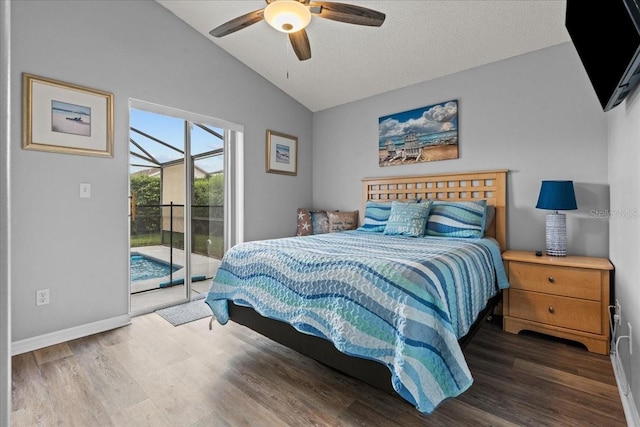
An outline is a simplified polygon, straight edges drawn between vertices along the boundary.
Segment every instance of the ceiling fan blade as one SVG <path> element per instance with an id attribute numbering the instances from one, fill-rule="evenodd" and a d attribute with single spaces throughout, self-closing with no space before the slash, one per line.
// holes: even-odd
<path id="1" fill-rule="evenodd" d="M 378 27 L 382 25 L 386 17 L 385 14 L 377 11 L 359 6 L 333 2 L 318 1 L 310 3 L 310 10 L 318 16 L 322 18 L 353 24 Z"/>
<path id="2" fill-rule="evenodd" d="M 210 35 L 216 37 L 222 37 L 247 27 L 260 21 L 264 19 L 264 14 L 263 16 L 264 9 L 260 9 L 246 14 L 238 17 L 227 22 L 217 27 L 209 32 Z"/>
<path id="3" fill-rule="evenodd" d="M 306 31 L 303 29 L 294 33 L 289 33 L 289 39 L 296 55 L 301 62 L 310 58 L 311 58 L 311 52 L 309 40 Z"/>

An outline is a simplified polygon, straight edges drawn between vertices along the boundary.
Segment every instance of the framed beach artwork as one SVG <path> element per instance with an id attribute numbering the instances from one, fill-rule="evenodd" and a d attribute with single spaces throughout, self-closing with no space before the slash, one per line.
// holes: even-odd
<path id="1" fill-rule="evenodd" d="M 113 94 L 102 91 L 29 74 L 23 72 L 23 149 L 104 157 L 113 157 Z"/>
<path id="2" fill-rule="evenodd" d="M 379 118 L 379 166 L 386 166 L 408 164 L 458 158 L 458 104 L 457 99 L 445 102 L 386 116 Z"/>
<path id="3" fill-rule="evenodd" d="M 266 172 L 297 176 L 297 143 L 298 141 L 296 137 L 273 131 L 267 129 L 266 146 Z"/>

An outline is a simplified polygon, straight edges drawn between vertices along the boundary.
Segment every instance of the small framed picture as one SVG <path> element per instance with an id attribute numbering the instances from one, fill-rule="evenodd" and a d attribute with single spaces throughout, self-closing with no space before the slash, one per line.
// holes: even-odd
<path id="1" fill-rule="evenodd" d="M 113 120 L 113 94 L 51 79 L 23 73 L 23 149 L 82 155 L 109 157 L 113 156 L 114 127 Z"/>
<path id="2" fill-rule="evenodd" d="M 297 143 L 298 141 L 296 137 L 273 131 L 267 129 L 266 146 L 266 172 L 297 176 Z"/>

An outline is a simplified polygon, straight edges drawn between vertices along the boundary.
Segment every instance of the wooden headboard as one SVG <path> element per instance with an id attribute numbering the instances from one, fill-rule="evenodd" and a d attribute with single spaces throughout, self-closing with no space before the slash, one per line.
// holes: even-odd
<path id="1" fill-rule="evenodd" d="M 461 201 L 486 200 L 489 205 L 495 206 L 495 217 L 486 234 L 496 239 L 502 250 L 506 250 L 506 177 L 508 170 L 496 170 L 492 171 L 484 171 L 430 175 L 395 177 L 371 178 L 362 178 L 363 188 L 363 195 L 362 208 L 360 212 L 360 222 L 363 222 L 366 200 L 384 201 L 389 200 L 414 200 L 423 199 Z"/>

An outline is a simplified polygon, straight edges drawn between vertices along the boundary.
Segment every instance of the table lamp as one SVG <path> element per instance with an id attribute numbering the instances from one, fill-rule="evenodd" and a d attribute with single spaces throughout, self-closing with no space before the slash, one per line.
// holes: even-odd
<path id="1" fill-rule="evenodd" d="M 540 192 L 536 208 L 554 211 L 546 215 L 546 254 L 552 256 L 567 256 L 566 241 L 566 214 L 557 212 L 560 210 L 575 210 L 577 207 L 573 185 L 573 181 L 542 181 Z"/>

